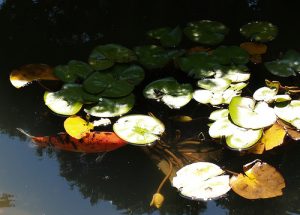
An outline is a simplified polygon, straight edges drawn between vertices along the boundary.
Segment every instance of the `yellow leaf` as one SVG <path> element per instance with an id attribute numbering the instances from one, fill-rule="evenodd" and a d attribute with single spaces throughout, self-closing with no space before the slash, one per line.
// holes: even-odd
<path id="1" fill-rule="evenodd" d="M 58 78 L 54 76 L 52 68 L 47 65 L 43 64 L 29 64 L 24 66 L 23 66 L 16 70 L 13 70 L 10 75 L 10 81 L 13 86 L 17 88 L 23 87 L 33 81 L 38 80 L 58 80 Z"/>
<path id="2" fill-rule="evenodd" d="M 248 150 L 248 152 L 255 154 L 263 154 L 265 148 L 265 144 L 261 142 L 258 142 L 254 147 Z"/>
<path id="3" fill-rule="evenodd" d="M 256 161 L 251 168 L 246 171 L 245 170 L 245 174 L 238 174 L 238 176 L 233 176 L 230 180 L 230 185 L 234 192 L 243 197 L 247 199 L 251 199 L 270 198 L 282 195 L 282 190 L 285 186 L 285 182 L 282 176 L 275 168 L 268 164 L 260 161 Z"/>
<path id="4" fill-rule="evenodd" d="M 246 51 L 251 55 L 260 55 L 265 54 L 267 50 L 267 46 L 265 44 L 259 43 L 249 42 L 245 42 L 241 44 L 240 43 L 240 47 Z"/>
<path id="5" fill-rule="evenodd" d="M 78 116 L 70 116 L 72 117 L 68 117 L 64 122 L 64 127 L 67 133 L 71 136 L 77 139 L 81 139 L 83 137 L 94 127 L 92 123 L 89 123 L 85 121 L 85 120 Z"/>
<path id="6" fill-rule="evenodd" d="M 193 120 L 190 116 L 180 115 L 172 117 L 171 118 L 172 120 L 180 122 L 189 122 Z"/>
<path id="7" fill-rule="evenodd" d="M 278 123 L 274 123 L 273 126 L 266 130 L 261 140 L 261 142 L 265 144 L 265 151 L 270 150 L 282 144 L 284 140 L 286 133 L 285 129 L 280 125 Z"/>
<path id="8" fill-rule="evenodd" d="M 163 195 L 159 193 L 155 193 L 153 196 L 152 201 L 151 200 L 150 206 L 155 206 L 156 208 L 160 208 L 162 205 L 164 201 L 164 197 Z"/>

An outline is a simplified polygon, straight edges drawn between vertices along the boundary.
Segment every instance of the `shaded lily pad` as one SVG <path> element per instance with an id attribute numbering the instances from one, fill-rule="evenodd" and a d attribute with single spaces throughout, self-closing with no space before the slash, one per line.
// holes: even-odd
<path id="1" fill-rule="evenodd" d="M 122 80 L 114 80 L 111 82 L 109 82 L 104 91 L 103 91 L 98 95 L 104 97 L 109 97 L 114 98 L 126 96 L 130 94 L 133 90 L 134 89 L 134 85 L 130 84 L 126 81 Z"/>
<path id="2" fill-rule="evenodd" d="M 300 129 L 300 100 L 293 100 L 288 104 L 277 104 L 274 108 L 276 115 L 281 119 L 287 122 L 288 122 L 294 126 L 298 129 Z"/>
<path id="3" fill-rule="evenodd" d="M 81 84 L 64 84 L 60 91 L 54 92 L 59 96 L 61 96 L 65 98 L 70 101 L 75 102 L 88 103 L 93 102 L 97 102 L 99 98 L 99 96 L 87 93 L 83 88 Z"/>
<path id="4" fill-rule="evenodd" d="M 111 71 L 110 71 L 114 78 L 118 80 L 126 81 L 134 86 L 139 84 L 144 78 L 145 76 L 144 69 L 141 67 L 137 65 L 117 65 L 113 67 Z"/>
<path id="5" fill-rule="evenodd" d="M 269 22 L 263 22 L 255 21 L 257 22 L 252 22 L 245 25 L 240 28 L 240 33 L 247 38 L 259 42 L 267 42 L 273 40 L 277 36 L 278 30 L 276 26 Z"/>
<path id="6" fill-rule="evenodd" d="M 129 94 L 131 95 L 125 97 L 116 99 L 100 98 L 98 103 L 90 108 L 86 108 L 83 110 L 87 113 L 92 116 L 99 117 L 114 117 L 123 115 L 130 111 L 133 107 L 134 105 L 135 99 L 133 94 Z"/>
<path id="7" fill-rule="evenodd" d="M 176 47 L 181 41 L 182 35 L 182 31 L 180 27 L 178 26 L 173 29 L 172 29 L 168 27 L 155 29 L 150 31 L 146 34 L 149 34 L 147 35 L 155 39 L 160 40 L 161 45 L 165 47 Z"/>
<path id="8" fill-rule="evenodd" d="M 222 65 L 228 65 L 235 64 L 237 65 L 244 64 L 248 63 L 249 59 L 249 54 L 243 49 L 238 46 L 221 46 L 216 49 L 212 53 L 215 60 Z"/>
<path id="9" fill-rule="evenodd" d="M 178 59 L 177 62 L 181 70 L 187 73 L 188 73 L 188 75 L 193 77 L 197 79 L 209 77 L 214 75 L 215 74 L 215 70 L 221 66 L 207 53 L 205 52 L 201 52 L 199 53 L 194 53 L 192 54 Z"/>
<path id="10" fill-rule="evenodd" d="M 105 45 L 101 45 L 96 47 L 92 52 L 89 57 L 89 62 L 92 67 L 97 70 L 104 70 L 111 67 L 116 63 L 126 63 L 131 62 L 136 60 L 137 58 L 134 52 L 131 50 L 123 46 L 116 44 L 107 44 Z"/>
<path id="11" fill-rule="evenodd" d="M 228 32 L 229 30 L 226 26 L 219 22 L 215 21 L 206 20 L 202 20 L 200 21 L 192 22 L 187 25 L 184 30 L 185 35 L 191 40 L 198 43 L 206 45 L 216 45 L 222 42 L 225 36 Z"/>
<path id="12" fill-rule="evenodd" d="M 150 116 L 144 115 L 126 115 L 128 116 L 124 116 L 117 120 L 117 122 L 113 125 L 113 129 L 114 131 L 118 136 L 126 141 L 135 145 L 143 145 L 152 143 L 160 138 L 159 136 L 164 132 L 165 128 L 162 122 L 160 121 L 156 118 Z"/>
<path id="13" fill-rule="evenodd" d="M 64 82 L 71 83 L 75 82 L 77 78 L 77 75 L 73 73 L 70 69 L 68 65 L 59 65 L 55 67 L 53 71 L 55 76 L 57 77 Z"/>
<path id="14" fill-rule="evenodd" d="M 242 97 L 239 96 L 232 98 L 231 103 L 230 101 L 229 108 L 230 116 L 233 122 L 237 125 L 241 127 L 246 128 L 257 129 L 266 127 L 275 123 L 276 119 L 277 119 L 273 108 L 269 107 L 267 103 L 265 102 L 259 102 L 256 104 L 254 100 L 250 98 Z"/>
<path id="15" fill-rule="evenodd" d="M 192 95 L 193 89 L 191 85 L 189 84 L 179 84 L 175 79 L 170 77 L 171 78 L 166 78 L 154 81 L 146 86 L 143 92 L 144 96 L 149 99 L 161 100 L 162 101 L 171 108 L 176 108 L 176 109 L 180 108 L 185 105 L 192 99 Z"/>
<path id="16" fill-rule="evenodd" d="M 109 84 L 110 83 L 114 81 L 112 75 L 105 73 L 97 72 L 95 72 L 87 78 L 83 83 L 83 88 L 88 92 L 92 94 L 98 94 L 106 89 L 106 88 Z"/>
<path id="17" fill-rule="evenodd" d="M 273 74 L 278 76 L 283 77 L 295 76 L 296 74 L 294 70 L 288 64 L 281 62 L 283 61 L 278 60 L 277 61 L 267 62 L 264 64 L 267 69 Z"/>

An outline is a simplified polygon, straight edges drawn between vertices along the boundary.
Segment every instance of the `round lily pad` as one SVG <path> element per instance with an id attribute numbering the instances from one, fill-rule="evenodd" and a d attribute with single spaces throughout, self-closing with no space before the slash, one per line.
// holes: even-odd
<path id="1" fill-rule="evenodd" d="M 149 99 L 161 100 L 162 101 L 171 108 L 176 108 L 176 109 L 180 108 L 188 103 L 192 98 L 192 94 L 193 90 L 191 85 L 189 84 L 179 84 L 174 78 L 170 77 L 169 77 L 152 82 L 146 86 L 143 92 L 144 96 Z"/>
<path id="2" fill-rule="evenodd" d="M 204 89 L 214 91 L 212 92 L 219 91 L 223 91 L 229 87 L 231 82 L 229 79 L 219 78 L 206 78 L 208 79 L 203 79 L 198 81 L 197 84 L 200 87 Z"/>
<path id="3" fill-rule="evenodd" d="M 156 118 L 146 115 L 129 115 L 122 117 L 117 120 L 117 121 L 113 126 L 113 130 L 118 136 L 126 141 L 135 145 L 143 145 L 152 143 L 157 140 L 158 140 L 160 135 L 164 132 L 165 128 L 162 122 L 160 121 Z"/>
<path id="4" fill-rule="evenodd" d="M 64 82 L 68 83 L 72 83 L 76 81 L 77 77 L 77 75 L 71 71 L 69 66 L 67 65 L 59 65 L 55 67 L 54 68 L 53 72 L 55 76 Z"/>
<path id="5" fill-rule="evenodd" d="M 201 20 L 201 21 L 192 22 L 187 25 L 184 30 L 185 35 L 191 40 L 198 43 L 206 45 L 216 45 L 222 42 L 225 36 L 228 32 L 229 31 L 227 27 L 221 23 L 216 21 L 205 20 Z"/>
<path id="6" fill-rule="evenodd" d="M 220 109 L 216 110 L 212 112 L 211 113 L 209 117 L 209 119 L 214 121 L 225 118 L 228 118 L 229 112 L 229 110 L 227 109 Z"/>
<path id="7" fill-rule="evenodd" d="M 93 68 L 88 64 L 84 62 L 75 60 L 70 60 L 68 64 L 69 68 L 70 71 L 78 77 L 84 80 L 85 79 L 93 72 Z"/>
<path id="8" fill-rule="evenodd" d="M 294 126 L 298 129 L 300 129 L 300 100 L 293 100 L 288 104 L 277 104 L 274 108 L 276 115 L 281 119 L 287 122 L 288 122 Z"/>
<path id="9" fill-rule="evenodd" d="M 257 130 L 248 129 L 246 130 L 239 129 L 235 130 L 234 134 L 230 135 L 226 137 L 226 143 L 231 149 L 238 150 L 246 150 L 253 146 L 259 141 L 262 136 L 263 132 L 263 129 L 255 129 Z"/>
<path id="10" fill-rule="evenodd" d="M 229 185 L 229 175 L 223 175 L 224 171 L 218 166 L 212 163 L 206 162 L 196 162 L 198 163 L 193 163 L 185 166 L 176 172 L 176 176 L 172 179 L 172 186 L 177 188 L 182 196 L 194 200 L 207 200 L 219 198 L 225 194 L 231 189 Z"/>
<path id="11" fill-rule="evenodd" d="M 73 115 L 79 112 L 82 107 L 83 104 L 80 102 L 73 102 L 69 100 L 68 100 L 64 97 L 57 94 L 59 93 L 54 92 L 50 92 L 46 91 L 44 94 L 44 101 L 46 106 L 47 106 L 54 112 L 61 115 L 67 115 L 65 116 Z"/>
<path id="12" fill-rule="evenodd" d="M 168 27 L 155 29 L 150 31 L 146 34 L 149 34 L 147 35 L 155 39 L 160 40 L 161 45 L 165 47 L 175 47 L 180 43 L 182 36 L 182 31 L 180 27 L 178 26 L 173 29 L 172 29 Z"/>
<path id="13" fill-rule="evenodd" d="M 89 57 L 89 62 L 92 67 L 97 70 L 104 70 L 111 67 L 116 63 L 126 63 L 131 62 L 136 60 L 137 58 L 134 52 L 131 50 L 123 46 L 116 44 L 107 44 L 105 45 L 101 45 L 96 47 L 92 52 Z"/>
<path id="14" fill-rule="evenodd" d="M 293 68 L 291 67 L 287 64 L 282 62 L 283 61 L 278 60 L 276 61 L 268 62 L 264 63 L 264 64 L 268 71 L 277 76 L 284 77 L 295 76 L 296 74 Z"/>
<path id="15" fill-rule="evenodd" d="M 240 65 L 236 66 L 223 66 L 219 68 L 215 71 L 215 78 L 223 78 L 231 80 L 233 82 L 242 82 L 246 81 L 250 79 L 250 73 L 246 72 L 249 69 L 245 66 L 243 65 Z"/>
<path id="16" fill-rule="evenodd" d="M 269 22 L 263 22 L 255 21 L 257 22 L 252 22 L 245 25 L 240 28 L 240 31 L 243 36 L 245 36 L 245 37 L 258 42 L 267 42 L 273 40 L 277 36 L 278 30 L 276 26 Z"/>
<path id="17" fill-rule="evenodd" d="M 110 74 L 98 72 L 95 72 L 87 78 L 83 83 L 83 88 L 88 92 L 92 94 L 98 94 L 106 89 L 106 88 L 109 84 L 110 83 L 114 81 L 113 77 Z"/>
<path id="18" fill-rule="evenodd" d="M 266 127 L 273 124 L 276 120 L 277 119 L 273 108 L 269 107 L 267 103 L 265 102 L 258 102 L 257 105 L 253 99 L 244 97 L 236 96 L 237 97 L 233 97 L 229 105 L 229 110 L 230 116 L 233 122 L 237 125 L 241 127 L 246 128 L 257 129 Z"/>
<path id="19" fill-rule="evenodd" d="M 145 76 L 144 69 L 141 67 L 137 65 L 115 65 L 110 72 L 113 76 L 115 79 L 119 80 L 126 81 L 130 84 L 134 85 L 134 86 L 139 84 L 144 78 Z"/>
<path id="20" fill-rule="evenodd" d="M 222 65 L 230 65 L 232 64 L 239 65 L 248 63 L 249 59 L 249 54 L 243 49 L 238 46 L 221 46 L 219 47 L 213 51 L 213 57 L 216 61 Z"/>
<path id="21" fill-rule="evenodd" d="M 276 88 L 272 89 L 268 87 L 262 87 L 258 89 L 254 92 L 253 97 L 256 101 L 264 101 L 268 103 L 273 102 L 274 100 L 275 95 L 277 94 L 277 90 L 275 89 Z"/>
<path id="22" fill-rule="evenodd" d="M 123 115 L 130 111 L 133 108 L 135 100 L 133 94 L 129 94 L 131 95 L 122 98 L 114 99 L 104 98 L 100 98 L 98 103 L 95 105 L 89 108 L 85 108 L 84 111 L 90 115 L 92 116 L 99 117 L 114 117 Z"/>

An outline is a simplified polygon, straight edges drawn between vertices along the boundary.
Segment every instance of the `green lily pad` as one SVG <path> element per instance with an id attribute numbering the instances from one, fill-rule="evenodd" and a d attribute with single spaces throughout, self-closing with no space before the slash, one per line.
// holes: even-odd
<path id="1" fill-rule="evenodd" d="M 277 90 L 276 89 L 272 89 L 268 87 L 262 87 L 258 89 L 254 92 L 253 97 L 256 101 L 264 101 L 268 103 L 270 103 L 274 101 L 274 98 L 277 93 Z"/>
<path id="2" fill-rule="evenodd" d="M 131 50 L 123 46 L 116 44 L 107 44 L 105 45 L 101 45 L 96 47 L 92 52 L 89 57 L 89 62 L 92 67 L 97 70 L 104 70 L 111 67 L 116 63 L 126 63 L 131 62 L 136 60 L 137 58 L 134 52 Z"/>
<path id="3" fill-rule="evenodd" d="M 295 76 L 296 74 L 293 68 L 291 67 L 287 64 L 282 62 L 283 61 L 278 60 L 276 61 L 268 62 L 264 63 L 264 64 L 268 71 L 269 71 L 273 74 L 278 76 L 283 77 Z"/>
<path id="4" fill-rule="evenodd" d="M 92 94 L 98 94 L 106 89 L 110 83 L 114 81 L 112 75 L 105 73 L 97 72 L 95 72 L 87 78 L 83 83 L 83 88 L 88 92 Z"/>
<path id="5" fill-rule="evenodd" d="M 227 34 L 229 30 L 226 26 L 219 22 L 207 20 L 202 20 L 200 21 L 192 22 L 187 25 L 184 30 L 185 35 L 191 40 L 198 43 L 206 45 L 216 45 L 220 43 L 224 40 L 225 35 Z"/>
<path id="6" fill-rule="evenodd" d="M 70 60 L 68 64 L 70 72 L 71 70 L 72 72 L 72 73 L 76 74 L 76 76 L 84 80 L 85 79 L 93 72 L 93 68 L 88 64 L 84 62 L 75 60 Z"/>
<path id="7" fill-rule="evenodd" d="M 229 87 L 231 83 L 232 82 L 228 79 L 218 78 L 207 78 L 198 81 L 197 84 L 199 87 L 204 89 L 214 91 L 212 92 L 219 91 L 223 91 Z"/>
<path id="8" fill-rule="evenodd" d="M 255 21 L 257 22 L 252 22 L 245 25 L 241 27 L 240 32 L 245 37 L 258 42 L 267 42 L 273 40 L 277 36 L 278 30 L 276 26 L 269 22 L 263 22 Z"/>
<path id="9" fill-rule="evenodd" d="M 133 91 L 134 87 L 134 85 L 130 84 L 126 81 L 122 80 L 111 80 L 113 81 L 109 82 L 105 89 L 99 94 L 99 96 L 106 97 L 114 98 L 123 97 L 128 95 Z"/>
<path id="10" fill-rule="evenodd" d="M 229 112 L 229 110 L 227 109 L 220 109 L 216 110 L 212 112 L 211 113 L 209 117 L 209 119 L 215 121 L 221 119 L 228 118 Z"/>
<path id="11" fill-rule="evenodd" d="M 189 84 L 180 84 L 173 78 L 169 77 L 152 82 L 146 86 L 143 92 L 144 96 L 149 99 L 153 99 L 164 102 L 165 104 L 171 108 L 175 108 L 176 109 L 180 108 L 188 103 L 192 98 L 192 94 L 193 90 L 191 85 Z"/>
<path id="12" fill-rule="evenodd" d="M 113 67 L 111 71 L 110 71 L 114 78 L 118 80 L 126 81 L 130 84 L 134 85 L 134 86 L 139 84 L 144 78 L 145 76 L 144 69 L 141 67 L 137 65 L 117 65 Z"/>
<path id="13" fill-rule="evenodd" d="M 279 118 L 287 122 L 288 122 L 294 126 L 298 129 L 300 129 L 300 100 L 293 100 L 288 104 L 278 104 L 274 107 L 275 113 Z"/>
<path id="14" fill-rule="evenodd" d="M 55 76 L 64 82 L 69 83 L 74 83 L 76 81 L 77 77 L 77 75 L 71 71 L 69 66 L 67 65 L 59 65 L 55 67 L 54 68 L 53 72 Z"/>
<path id="15" fill-rule="evenodd" d="M 44 94 L 44 101 L 46 106 L 47 106 L 54 112 L 61 115 L 67 115 L 65 116 L 73 115 L 79 112 L 82 107 L 83 104 L 80 102 L 75 102 L 71 101 L 55 92 L 50 92 L 46 91 Z"/>
<path id="16" fill-rule="evenodd" d="M 281 60 L 279 61 L 282 63 L 288 64 L 289 66 L 295 70 L 295 71 L 300 72 L 300 53 L 294 50 L 288 50 L 283 56 Z"/>
<path id="17" fill-rule="evenodd" d="M 215 61 L 213 59 L 211 56 L 204 52 L 200 52 L 202 53 L 196 53 L 183 57 L 178 58 L 177 62 L 181 70 L 187 73 L 188 73 L 188 75 L 193 77 L 197 79 L 209 77 L 214 75 L 215 74 L 215 70 L 221 66 Z"/>
<path id="18" fill-rule="evenodd" d="M 114 117 L 123 115 L 130 111 L 133 107 L 134 105 L 135 99 L 133 94 L 131 94 L 125 97 L 116 99 L 100 98 L 98 104 L 95 105 L 90 108 L 85 108 L 84 111 L 90 115 L 92 116 L 99 117 Z"/>
<path id="19" fill-rule="evenodd" d="M 215 71 L 215 78 L 223 78 L 231 80 L 233 82 L 242 82 L 246 81 L 250 79 L 251 74 L 247 72 L 248 70 L 249 69 L 245 66 L 243 65 L 240 65 L 236 66 L 223 66 L 219 68 L 219 69 Z"/>
<path id="20" fill-rule="evenodd" d="M 148 69 L 156 69 L 164 67 L 171 59 L 171 58 L 163 48 L 158 46 L 152 45 L 149 45 L 145 46 L 140 46 L 135 48 L 134 50 L 136 54 L 138 57 L 138 61 L 144 66 Z"/>
<path id="21" fill-rule="evenodd" d="M 129 115 L 122 117 L 117 120 L 117 121 L 113 126 L 113 130 L 118 136 L 126 141 L 135 145 L 144 145 L 149 144 L 154 142 L 160 138 L 159 136 L 162 135 L 165 130 L 163 123 L 156 118 L 150 116 L 144 115 Z"/>
<path id="22" fill-rule="evenodd" d="M 248 63 L 249 59 L 249 54 L 243 49 L 238 46 L 221 46 L 219 47 L 213 51 L 213 56 L 216 61 L 222 65 L 229 65 L 234 64 L 239 65 Z"/>
<path id="23" fill-rule="evenodd" d="M 65 84 L 60 90 L 56 92 L 58 96 L 62 96 L 62 97 L 66 98 L 66 100 L 73 102 L 90 103 L 97 102 L 99 98 L 99 96 L 87 93 L 83 88 L 81 84 Z"/>
<path id="24" fill-rule="evenodd" d="M 237 96 L 233 98 L 232 97 L 231 103 L 230 101 L 229 108 L 230 116 L 233 122 L 237 125 L 244 128 L 257 129 L 266 127 L 271 125 L 275 123 L 276 119 L 277 119 L 273 108 L 269 107 L 267 103 L 265 102 L 258 102 L 257 105 L 253 99 L 244 97 Z"/>
<path id="25" fill-rule="evenodd" d="M 180 27 L 178 26 L 173 29 L 167 27 L 165 28 L 160 28 L 152 30 L 148 32 L 148 36 L 152 37 L 152 38 L 160 40 L 161 45 L 165 47 L 176 47 L 181 41 L 182 35 L 182 31 Z"/>

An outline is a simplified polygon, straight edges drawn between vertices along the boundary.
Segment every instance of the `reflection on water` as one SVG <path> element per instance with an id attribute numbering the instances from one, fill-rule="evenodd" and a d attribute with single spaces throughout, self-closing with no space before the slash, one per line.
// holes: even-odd
<path id="1" fill-rule="evenodd" d="M 287 186 L 282 197 L 266 200 L 251 201 L 243 199 L 231 192 L 225 198 L 209 202 L 195 202 L 184 199 L 167 183 L 162 192 L 167 199 L 160 211 L 148 207 L 151 198 L 161 180 L 164 176 L 144 153 L 140 149 L 129 146 L 108 154 L 100 163 L 95 162 L 97 155 L 85 155 L 33 148 L 29 140 L 16 131 L 17 126 L 35 135 L 48 135 L 62 131 L 62 119 L 49 112 L 42 100 L 43 91 L 36 83 L 21 90 L 13 89 L 8 80 L 9 71 L 24 64 L 41 62 L 53 65 L 65 63 L 71 59 L 77 59 L 85 61 L 92 48 L 97 44 L 115 42 L 130 46 L 145 44 L 145 31 L 154 27 L 182 24 L 199 19 L 215 19 L 223 22 L 232 28 L 232 39 L 226 42 L 230 44 L 241 40 L 237 31 L 238 27 L 255 18 L 272 21 L 279 26 L 280 34 L 276 44 L 270 45 L 271 50 L 283 50 L 287 48 L 300 48 L 299 37 L 292 26 L 299 26 L 298 22 L 291 14 L 296 14 L 298 6 L 289 2 L 269 0 L 263 1 L 181 1 L 175 4 L 172 0 L 160 1 L 124 1 L 93 0 L 88 2 L 80 1 L 60 1 L 56 0 L 38 1 L 25 0 L 21 1 L 8 0 L 1 1 L 0 20 L 1 29 L 0 40 L 0 94 L 1 98 L 0 113 L 0 190 L 3 194 L 0 198 L 0 205 L 16 206 L 5 208 L 0 213 L 11 215 L 25 215 L 58 214 L 56 215 L 108 214 L 221 214 L 299 214 L 300 169 L 296 167 L 300 166 L 300 144 L 294 143 L 259 157 L 279 169 L 286 179 Z M 170 111 L 159 105 L 147 102 L 143 107 L 137 106 L 147 112 L 154 108 L 159 118 L 165 115 L 166 118 L 186 113 L 200 117 L 206 115 L 195 104 L 182 111 Z M 219 162 L 239 172 L 241 164 L 253 160 L 257 156 L 239 156 L 235 153 L 228 152 Z M 198 132 L 199 127 L 207 122 L 199 121 L 197 125 L 176 125 L 172 122 L 168 125 L 182 130 L 185 137 Z M 259 5 L 260 10 L 253 12 L 252 7 Z M 3 193 L 11 193 L 15 196 L 6 195 Z"/>
<path id="2" fill-rule="evenodd" d="M 14 201 L 15 201 L 14 199 L 14 195 L 7 193 L 2 193 L 0 196 L 0 208 L 10 207 L 14 207 L 15 206 Z"/>

